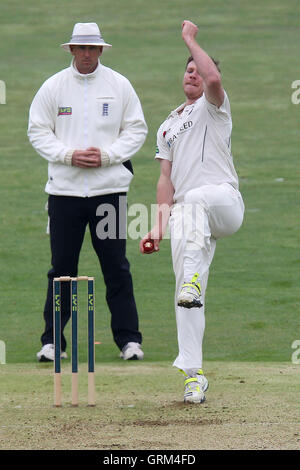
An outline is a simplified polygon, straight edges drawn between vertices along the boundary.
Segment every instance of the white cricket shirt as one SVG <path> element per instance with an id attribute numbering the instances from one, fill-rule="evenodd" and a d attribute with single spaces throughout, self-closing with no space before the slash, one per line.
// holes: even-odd
<path id="1" fill-rule="evenodd" d="M 45 81 L 35 96 L 31 105 L 29 114 L 28 135 L 30 141 L 35 150 L 48 161 L 48 179 L 45 189 L 48 194 L 84 197 L 92 197 L 97 195 L 128 191 L 133 175 L 122 163 L 130 159 L 141 147 L 145 140 L 147 133 L 147 127 L 139 99 L 128 79 L 111 69 L 99 63 L 95 71 L 89 74 L 80 74 L 75 67 L 72 59 L 71 66 L 57 73 Z M 96 147 L 107 153 L 109 157 L 110 165 L 96 168 L 83 168 L 67 165 L 65 159 L 66 155 L 76 149 L 85 149 L 89 147 Z"/>
<path id="2" fill-rule="evenodd" d="M 184 105 L 175 109 L 161 125 L 157 134 L 157 144 L 156 159 L 166 159 L 172 162 L 171 180 L 175 190 L 174 202 L 183 202 L 186 191 L 208 184 L 216 184 L 229 183 L 238 190 L 238 177 L 234 167 L 231 151 L 231 139 L 232 123 L 229 99 L 224 91 L 224 101 L 220 108 L 208 102 L 204 94 L 192 105 L 185 106 L 182 112 L 178 113 Z"/>

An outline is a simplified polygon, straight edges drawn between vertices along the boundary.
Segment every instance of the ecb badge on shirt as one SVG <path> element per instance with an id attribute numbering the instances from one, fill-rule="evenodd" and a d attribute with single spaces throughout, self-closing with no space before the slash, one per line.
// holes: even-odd
<path id="1" fill-rule="evenodd" d="M 108 116 L 108 112 L 109 104 L 107 103 L 103 103 L 102 112 L 102 116 Z"/>

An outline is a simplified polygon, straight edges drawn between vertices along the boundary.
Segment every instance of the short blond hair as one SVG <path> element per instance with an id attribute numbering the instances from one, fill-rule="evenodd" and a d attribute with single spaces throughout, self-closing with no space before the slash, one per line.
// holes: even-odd
<path id="1" fill-rule="evenodd" d="M 211 60 L 213 61 L 217 68 L 220 73 L 221 73 L 220 67 L 219 66 L 220 62 L 212 57 L 210 55 Z M 188 64 L 192 61 L 194 60 L 192 56 L 190 56 L 187 60 L 185 69 L 187 69 Z"/>

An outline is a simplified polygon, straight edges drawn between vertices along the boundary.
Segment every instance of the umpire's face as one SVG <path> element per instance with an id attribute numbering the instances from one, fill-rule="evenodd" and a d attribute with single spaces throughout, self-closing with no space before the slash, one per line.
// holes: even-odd
<path id="1" fill-rule="evenodd" d="M 85 74 L 92 73 L 97 67 L 99 58 L 102 53 L 103 48 L 98 46 L 86 45 L 77 45 L 75 46 L 70 46 L 71 52 L 75 59 L 75 63 L 77 68 L 80 73 Z"/>
<path id="2" fill-rule="evenodd" d="M 194 101 L 198 99 L 198 98 L 202 96 L 204 90 L 203 85 L 203 81 L 202 77 L 198 73 L 196 65 L 194 61 L 191 61 L 187 66 L 183 79 L 183 89 L 185 94 L 188 99 Z"/>

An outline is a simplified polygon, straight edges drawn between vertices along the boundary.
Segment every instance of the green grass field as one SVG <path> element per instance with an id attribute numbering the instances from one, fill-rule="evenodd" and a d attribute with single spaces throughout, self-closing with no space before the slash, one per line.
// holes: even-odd
<path id="1" fill-rule="evenodd" d="M 36 369 L 36 353 L 39 349 L 43 325 L 42 314 L 50 260 L 49 239 L 46 233 L 47 215 L 44 209 L 47 197 L 44 191 L 47 175 L 47 164 L 30 146 L 26 134 L 29 107 L 35 93 L 46 78 L 70 64 L 70 56 L 58 46 L 69 39 L 75 22 L 94 21 L 98 23 L 106 41 L 114 46 L 102 56 L 102 62 L 128 77 L 134 86 L 141 100 L 149 130 L 146 143 L 133 160 L 135 175 L 129 195 L 129 204 L 140 203 L 149 206 L 154 203 L 159 166 L 154 160 L 157 128 L 171 110 L 185 100 L 180 86 L 188 52 L 180 35 L 182 19 L 189 19 L 199 25 L 198 41 L 209 54 L 220 60 L 224 85 L 230 98 L 233 118 L 232 149 L 246 207 L 244 225 L 235 236 L 219 241 L 211 270 L 206 300 L 206 329 L 204 345 L 204 365 L 207 370 L 216 362 L 291 363 L 293 340 L 300 340 L 299 315 L 300 218 L 299 203 L 299 119 L 300 107 L 291 103 L 292 82 L 300 78 L 298 59 L 300 10 L 298 0 L 237 1 L 169 0 L 91 1 L 85 4 L 78 1 L 2 0 L 0 22 L 2 37 L 0 79 L 6 83 L 6 104 L 0 104 L 1 153 L 0 164 L 0 284 L 1 288 L 0 339 L 6 343 L 6 365 L 0 365 L 0 379 L 5 380 L 4 368 L 19 364 Z M 145 354 L 144 365 L 162 363 L 171 365 L 177 353 L 177 344 L 173 301 L 174 279 L 171 262 L 169 240 L 164 240 L 159 255 L 143 256 L 139 253 L 138 240 L 128 239 L 128 256 L 131 266 Z M 79 273 L 96 277 L 96 340 L 101 342 L 96 349 L 96 363 L 120 368 L 120 360 L 110 332 L 110 316 L 105 302 L 102 276 L 87 233 L 81 257 Z M 80 333 L 80 361 L 86 361 L 86 330 L 83 306 Z"/>

